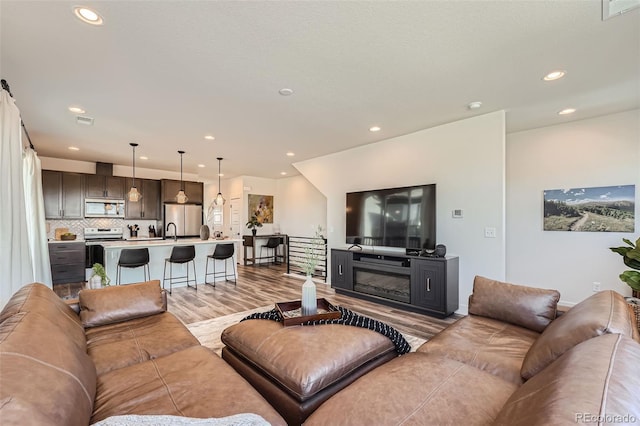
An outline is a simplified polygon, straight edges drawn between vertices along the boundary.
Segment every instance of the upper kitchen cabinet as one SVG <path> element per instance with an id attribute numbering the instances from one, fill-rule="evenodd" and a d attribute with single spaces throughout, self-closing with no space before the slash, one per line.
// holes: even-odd
<path id="1" fill-rule="evenodd" d="M 44 170 L 42 172 L 43 194 L 46 219 L 59 219 L 63 218 L 76 219 L 83 218 L 84 184 L 84 174 Z"/>
<path id="2" fill-rule="evenodd" d="M 202 182 L 184 181 L 184 189 L 188 199 L 188 203 L 203 204 L 204 191 Z M 175 198 L 181 187 L 181 180 L 176 180 L 162 179 L 162 203 L 166 202 L 171 203 L 176 201 Z"/>
<path id="3" fill-rule="evenodd" d="M 161 220 L 160 197 L 160 192 L 161 185 L 159 180 L 143 179 L 136 179 L 136 186 L 142 197 L 140 201 L 136 202 L 129 201 L 125 194 L 125 219 L 138 219 Z M 133 183 L 132 178 L 126 178 L 125 185 L 128 191 L 131 187 Z"/>
<path id="4" fill-rule="evenodd" d="M 86 198 L 104 198 L 123 199 L 125 195 L 125 178 L 123 177 L 99 175 L 86 175 Z"/>

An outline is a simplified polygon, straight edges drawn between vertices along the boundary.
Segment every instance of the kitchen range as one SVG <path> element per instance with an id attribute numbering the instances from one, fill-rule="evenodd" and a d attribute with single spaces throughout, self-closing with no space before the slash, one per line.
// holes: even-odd
<path id="1" fill-rule="evenodd" d="M 104 250 L 101 244 L 102 242 L 111 241 L 119 241 L 123 240 L 123 228 L 116 227 L 114 228 L 84 228 L 84 237 L 86 244 L 86 268 L 91 268 L 96 263 L 104 264 Z"/>

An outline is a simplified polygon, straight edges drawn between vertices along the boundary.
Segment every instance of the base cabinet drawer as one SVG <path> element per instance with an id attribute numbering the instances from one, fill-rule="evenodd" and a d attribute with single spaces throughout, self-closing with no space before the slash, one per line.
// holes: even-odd
<path id="1" fill-rule="evenodd" d="M 86 247 L 84 242 L 60 242 L 58 243 L 49 243 L 49 254 L 51 267 L 52 279 L 53 284 L 61 284 L 82 282 L 85 281 Z"/>
<path id="2" fill-rule="evenodd" d="M 85 280 L 85 273 L 84 262 L 79 265 L 52 265 L 52 280 L 54 284 L 58 284 L 76 282 L 81 282 Z"/>

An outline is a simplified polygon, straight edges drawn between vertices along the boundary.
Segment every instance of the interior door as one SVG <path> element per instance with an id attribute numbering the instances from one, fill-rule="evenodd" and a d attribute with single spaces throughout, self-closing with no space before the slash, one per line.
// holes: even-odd
<path id="1" fill-rule="evenodd" d="M 230 201 L 230 217 L 231 215 L 230 225 L 231 237 L 235 239 L 241 239 L 242 232 L 241 213 L 240 215 L 241 203 L 240 198 L 232 198 Z M 242 242 L 237 242 L 236 247 L 237 261 L 240 262 L 240 260 L 244 255 L 242 249 L 243 247 Z"/>

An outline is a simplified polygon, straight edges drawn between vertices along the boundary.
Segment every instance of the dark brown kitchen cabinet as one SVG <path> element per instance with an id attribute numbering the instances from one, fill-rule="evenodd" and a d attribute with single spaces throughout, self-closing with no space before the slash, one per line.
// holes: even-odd
<path id="1" fill-rule="evenodd" d="M 65 218 L 76 219 L 83 218 L 84 184 L 84 174 L 44 170 L 42 172 L 43 190 L 43 194 L 46 219 L 56 219 Z"/>
<path id="2" fill-rule="evenodd" d="M 53 284 L 77 283 L 85 281 L 85 269 L 86 251 L 84 242 L 52 242 L 48 244 Z"/>
<path id="3" fill-rule="evenodd" d="M 160 199 L 160 189 L 161 185 L 159 180 L 143 179 L 136 179 L 136 186 L 142 197 L 140 201 L 136 202 L 130 202 L 125 194 L 125 219 L 138 219 L 161 220 Z M 130 177 L 125 180 L 127 192 L 131 188 L 133 181 Z"/>
<path id="4" fill-rule="evenodd" d="M 125 194 L 125 178 L 116 176 L 92 175 L 86 175 L 86 181 L 85 185 L 86 191 L 85 193 L 87 198 L 104 198 L 123 199 Z"/>
<path id="5" fill-rule="evenodd" d="M 184 181 L 184 189 L 188 199 L 188 203 L 203 204 L 204 191 L 202 182 Z M 166 202 L 171 203 L 176 201 L 175 198 L 181 187 L 181 180 L 176 180 L 162 179 L 162 202 Z"/>

